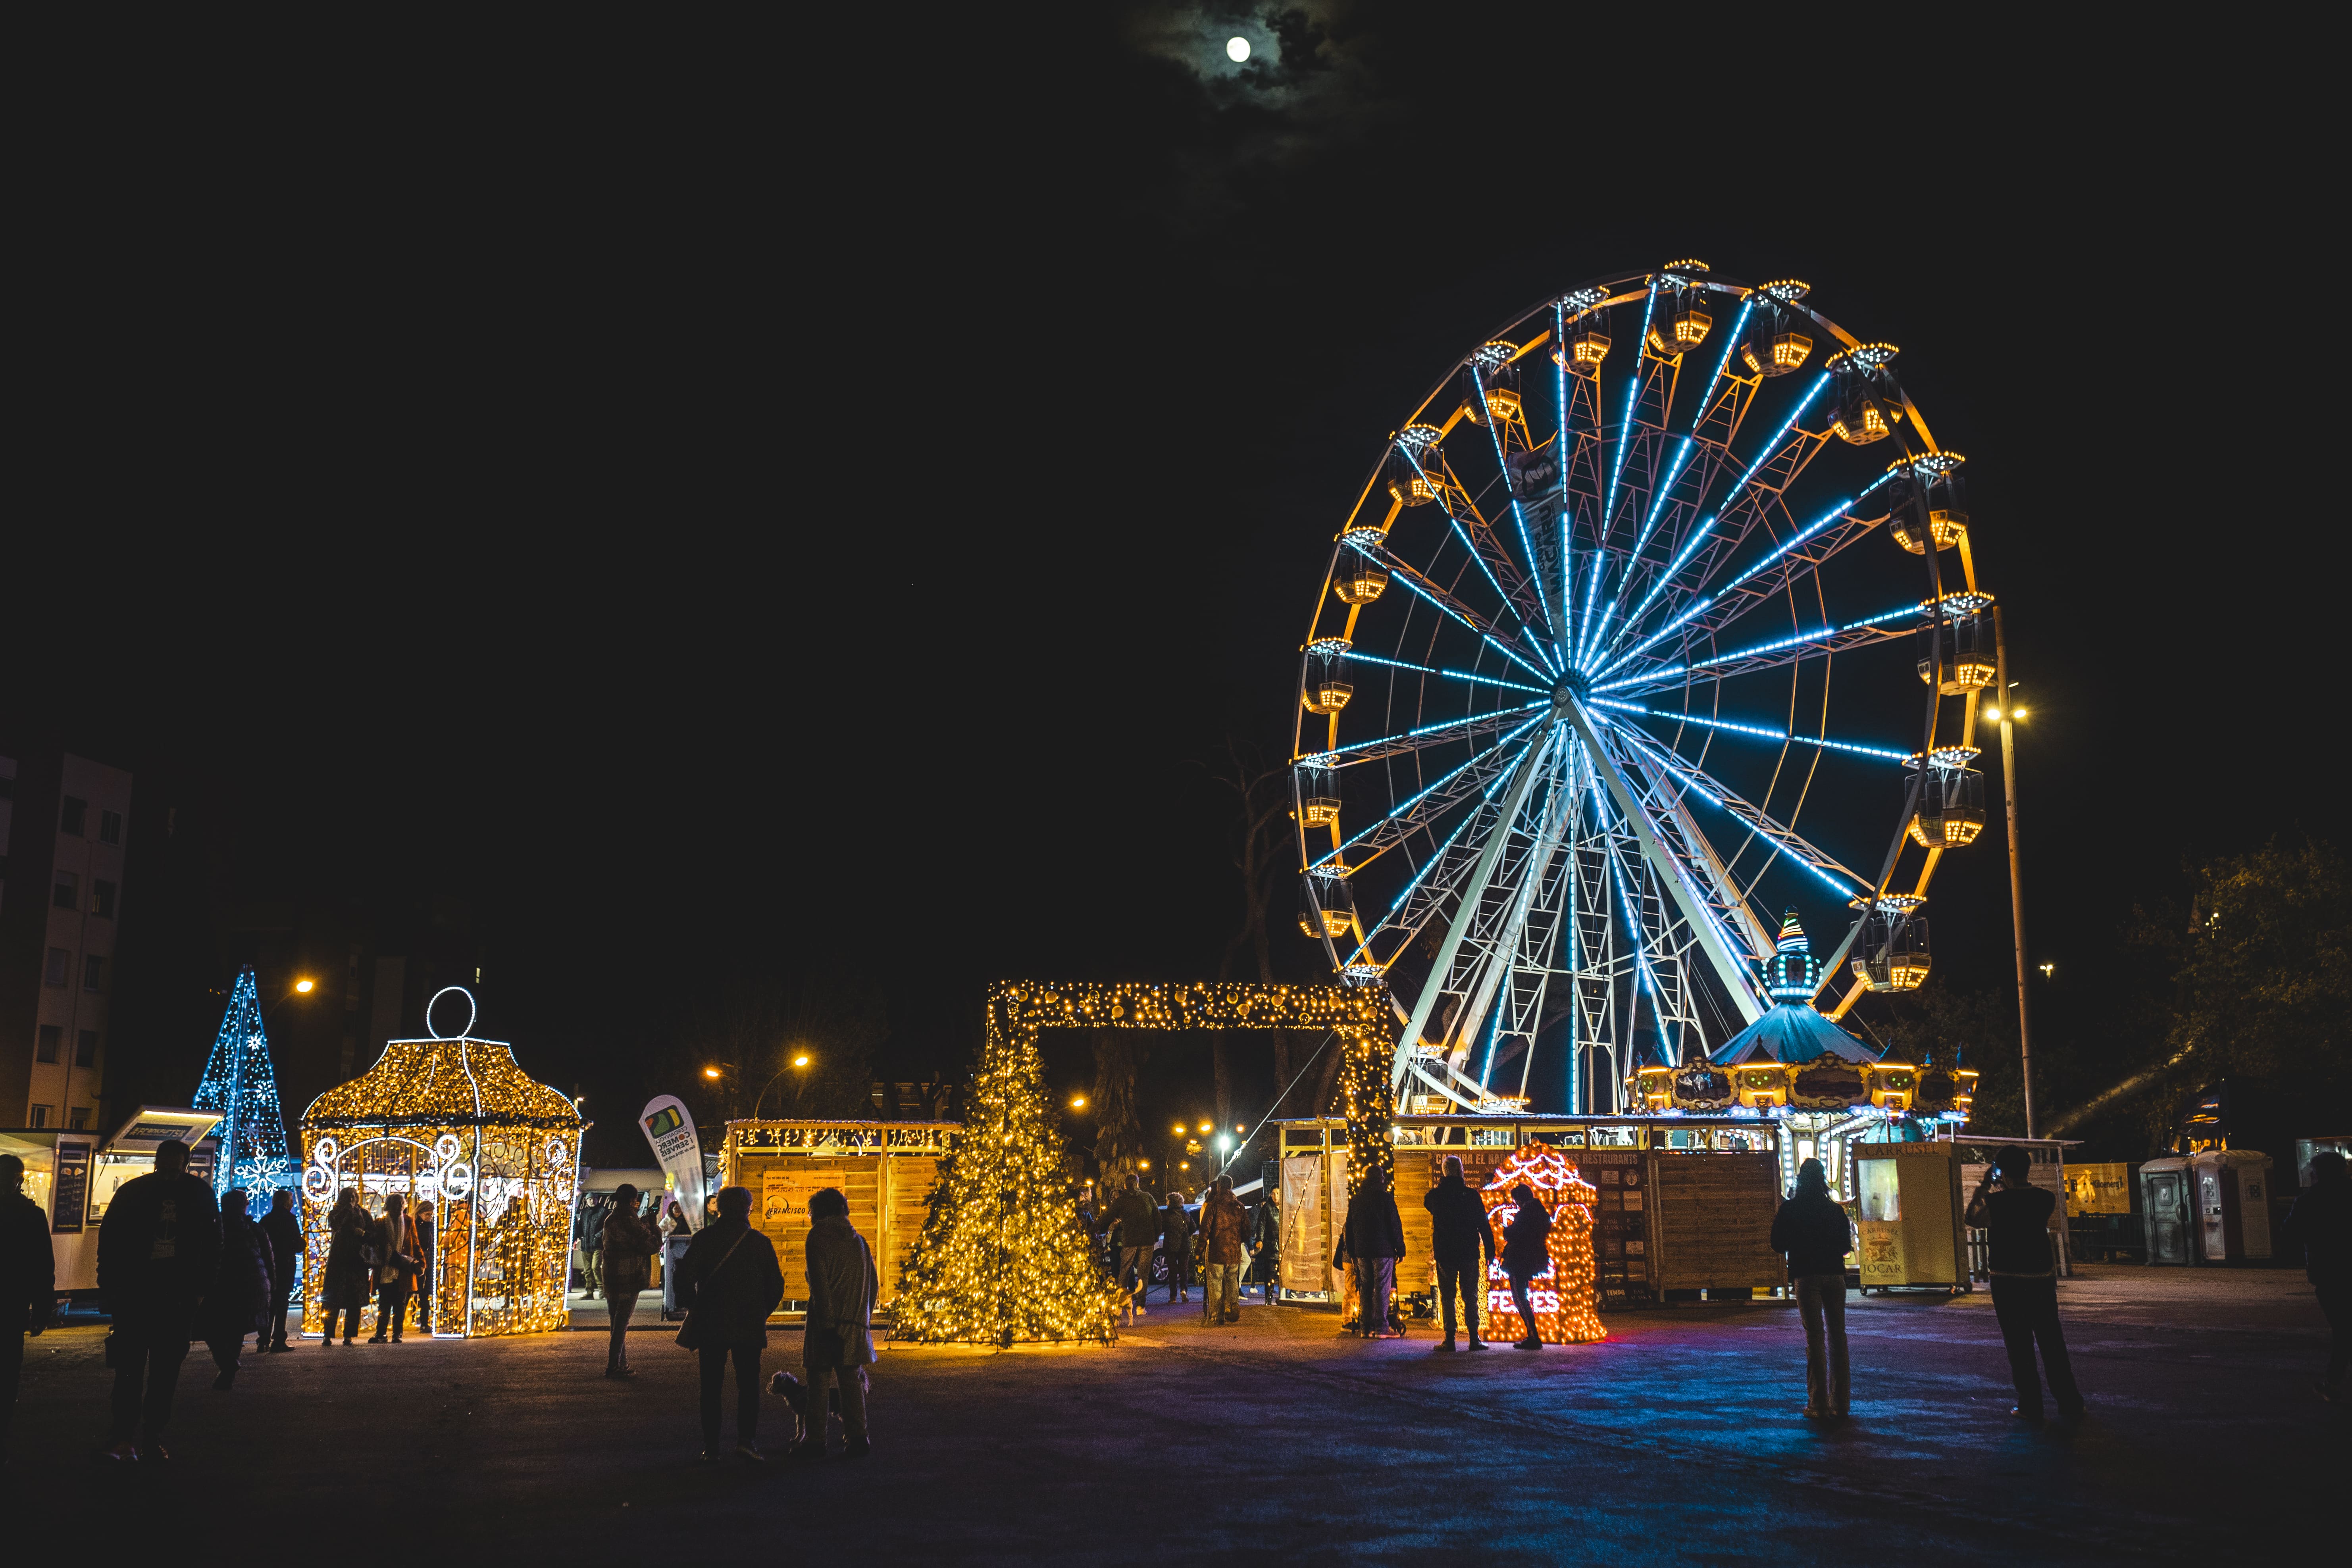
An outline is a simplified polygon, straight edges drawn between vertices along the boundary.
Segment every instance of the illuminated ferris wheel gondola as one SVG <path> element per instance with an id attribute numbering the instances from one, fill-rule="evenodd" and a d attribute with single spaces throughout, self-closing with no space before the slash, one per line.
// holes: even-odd
<path id="1" fill-rule="evenodd" d="M 1300 923 L 1348 983 L 1388 982 L 1405 1026 L 1391 1075 L 1400 1109 L 1526 1104 L 1538 1051 L 1564 1050 L 1569 1109 L 1613 1110 L 1634 1070 L 1704 1051 L 1776 1005 L 1763 972 L 1780 946 L 1782 905 L 1830 912 L 1846 933 L 1821 976 L 1834 1017 L 1864 991 L 1914 988 L 1929 966 L 1923 904 L 1939 857 L 1973 840 L 1985 820 L 1974 737 L 1979 696 L 1995 680 L 1990 595 L 1977 588 L 1957 454 L 1940 449 L 1894 373 L 1895 347 L 1859 341 L 1811 308 L 1801 281 L 1744 285 L 1684 261 L 1577 289 L 1507 324 L 1449 371 L 1392 437 L 1340 531 L 1304 651 L 1294 774 L 1303 878 Z M 1917 640 L 1914 658 L 1876 647 Z"/>

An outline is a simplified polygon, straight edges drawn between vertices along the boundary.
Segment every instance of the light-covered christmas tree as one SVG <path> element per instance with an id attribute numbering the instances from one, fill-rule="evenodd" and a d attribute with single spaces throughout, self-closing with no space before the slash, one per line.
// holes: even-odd
<path id="1" fill-rule="evenodd" d="M 257 1217 L 268 1212 L 274 1190 L 293 1188 L 295 1181 L 273 1064 L 268 1047 L 253 968 L 248 965 L 240 972 L 192 1105 L 196 1109 L 220 1112 L 225 1117 L 217 1131 L 220 1152 L 215 1161 L 213 1179 L 216 1196 L 235 1187 L 248 1192 L 248 1213 Z"/>
<path id="2" fill-rule="evenodd" d="M 992 1005 L 983 1052 L 968 1100 L 967 1121 L 935 1190 L 924 1231 L 903 1268 L 894 1338 L 924 1342 L 1108 1342 L 1114 1338 L 1118 1299 L 1076 1222 L 1059 1132 L 1047 1101 L 1034 1030 L 1008 1031 Z"/>

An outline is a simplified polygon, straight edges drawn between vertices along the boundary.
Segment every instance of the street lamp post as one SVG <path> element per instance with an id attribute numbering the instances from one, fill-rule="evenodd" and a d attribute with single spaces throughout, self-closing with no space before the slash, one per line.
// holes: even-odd
<path id="1" fill-rule="evenodd" d="M 2021 1037 L 2021 1063 L 2025 1134 L 2029 1138 L 2035 1136 L 2036 1125 L 2031 1067 L 2030 999 L 2028 986 L 2028 959 L 2022 903 L 2016 777 L 2014 761 L 2014 722 L 2023 712 L 2011 705 L 2000 610 L 1997 604 L 1993 609 L 1996 647 L 1996 679 L 2001 706 L 1997 714 L 2001 744 L 2008 860 L 2012 905 L 2015 963 Z"/>

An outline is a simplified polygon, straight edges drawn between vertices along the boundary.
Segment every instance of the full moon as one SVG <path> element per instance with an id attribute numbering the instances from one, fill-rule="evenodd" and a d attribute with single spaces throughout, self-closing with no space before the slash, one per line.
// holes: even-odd
<path id="1" fill-rule="evenodd" d="M 1250 58 L 1251 48 L 1249 41 L 1244 37 L 1236 36 L 1229 39 L 1226 47 L 1226 52 L 1230 59 L 1235 63 L 1244 62 Z"/>

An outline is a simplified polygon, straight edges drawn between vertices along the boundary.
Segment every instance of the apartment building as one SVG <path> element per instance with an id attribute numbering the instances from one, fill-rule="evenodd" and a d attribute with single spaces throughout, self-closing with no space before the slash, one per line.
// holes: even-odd
<path id="1" fill-rule="evenodd" d="M 132 785 L 131 773 L 67 752 L 15 747 L 0 749 L 0 1126 L 95 1128 L 107 1058 L 118 927 L 121 917 Z"/>

